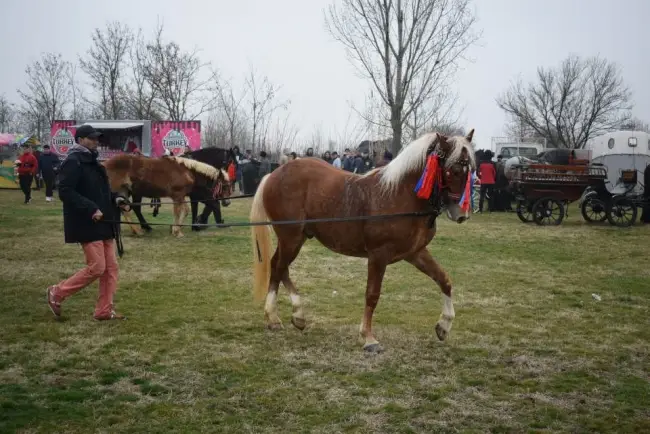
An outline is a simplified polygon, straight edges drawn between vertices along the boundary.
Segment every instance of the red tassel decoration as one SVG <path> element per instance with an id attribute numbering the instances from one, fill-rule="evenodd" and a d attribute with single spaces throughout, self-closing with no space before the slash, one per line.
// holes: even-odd
<path id="1" fill-rule="evenodd" d="M 433 191 L 434 186 L 439 177 L 439 159 L 438 155 L 433 155 L 433 154 L 428 157 L 424 172 L 416 187 L 417 197 L 421 199 L 429 199 Z"/>
<path id="2" fill-rule="evenodd" d="M 470 208 L 472 197 L 471 193 L 472 181 L 471 171 L 468 171 L 468 175 L 463 196 L 461 199 L 462 204 L 461 205 L 461 210 L 464 212 L 469 212 Z"/>

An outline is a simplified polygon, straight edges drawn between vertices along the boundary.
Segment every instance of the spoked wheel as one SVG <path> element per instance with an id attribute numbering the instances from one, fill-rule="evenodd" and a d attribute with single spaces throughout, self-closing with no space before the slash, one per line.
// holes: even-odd
<path id="1" fill-rule="evenodd" d="M 533 218 L 536 224 L 541 225 L 560 225 L 565 215 L 565 207 L 560 201 L 550 198 L 542 198 L 535 202 L 532 208 L 533 214 Z"/>
<path id="2" fill-rule="evenodd" d="M 518 200 L 516 208 L 516 213 L 520 220 L 525 223 L 533 222 L 532 203 L 527 201 L 522 200 Z"/>
<path id="3" fill-rule="evenodd" d="M 589 222 L 604 222 L 607 218 L 607 207 L 605 202 L 596 197 L 587 197 L 582 203 L 581 208 L 581 212 L 584 219 Z"/>
<path id="4" fill-rule="evenodd" d="M 606 217 L 610 224 L 620 227 L 628 227 L 633 225 L 636 220 L 638 211 L 636 206 L 633 201 L 625 197 L 621 197 L 613 200 L 611 207 L 608 211 Z"/>

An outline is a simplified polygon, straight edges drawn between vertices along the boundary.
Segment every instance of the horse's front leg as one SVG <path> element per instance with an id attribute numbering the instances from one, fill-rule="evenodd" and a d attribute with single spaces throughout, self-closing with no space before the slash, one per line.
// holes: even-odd
<path id="1" fill-rule="evenodd" d="M 134 235 L 140 236 L 144 234 L 141 228 L 138 226 L 132 223 L 131 216 L 131 211 L 125 212 L 126 211 L 121 211 L 122 214 L 124 218 L 124 220 L 128 225 L 132 231 Z"/>
<path id="2" fill-rule="evenodd" d="M 439 339 L 443 341 L 447 338 L 450 332 L 455 315 L 452 299 L 452 287 L 450 279 L 448 275 L 431 255 L 428 249 L 424 248 L 405 260 L 413 265 L 419 270 L 434 280 L 439 286 L 443 294 L 443 309 L 435 328 L 436 333 Z"/>
<path id="3" fill-rule="evenodd" d="M 134 205 L 132 205 L 132 209 L 139 221 L 140 225 L 145 231 L 150 232 L 152 231 L 152 227 L 148 224 L 143 215 L 141 209 L 141 204 L 143 197 L 137 195 L 133 195 L 133 201 Z"/>
<path id="4" fill-rule="evenodd" d="M 191 230 L 194 231 L 198 231 L 201 229 L 198 225 L 197 227 L 198 202 L 196 201 L 196 197 L 189 195 L 191 203 L 190 205 L 191 207 L 191 216 L 192 214 L 191 221 L 192 225 Z"/>
<path id="5" fill-rule="evenodd" d="M 360 327 L 360 334 L 364 341 L 363 349 L 368 352 L 381 352 L 382 349 L 372 332 L 372 317 L 380 297 L 382 283 L 386 268 L 386 262 L 370 256 L 368 260 L 368 270 L 366 296 L 366 303 L 362 323 Z"/>

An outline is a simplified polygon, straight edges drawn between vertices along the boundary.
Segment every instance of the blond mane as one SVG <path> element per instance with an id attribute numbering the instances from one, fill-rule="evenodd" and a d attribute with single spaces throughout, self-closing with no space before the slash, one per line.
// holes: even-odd
<path id="1" fill-rule="evenodd" d="M 433 144 L 437 149 L 438 145 L 438 140 L 435 132 L 425 134 L 409 144 L 402 150 L 395 159 L 385 166 L 373 172 L 379 173 L 380 179 L 380 184 L 384 192 L 390 192 L 394 191 L 407 175 L 414 172 L 421 173 L 424 169 L 426 162 L 427 151 Z M 445 166 L 448 167 L 460 161 L 463 150 L 467 150 L 470 167 L 474 170 L 476 166 L 473 145 L 463 136 L 456 136 L 447 138 L 447 142 L 453 145 L 446 159 Z"/>
<path id="2" fill-rule="evenodd" d="M 214 180 L 218 179 L 220 173 L 228 183 L 230 181 L 228 175 L 226 171 L 221 169 L 217 169 L 210 165 L 196 160 L 180 157 L 165 157 L 182 165 L 191 170 L 206 176 Z"/>

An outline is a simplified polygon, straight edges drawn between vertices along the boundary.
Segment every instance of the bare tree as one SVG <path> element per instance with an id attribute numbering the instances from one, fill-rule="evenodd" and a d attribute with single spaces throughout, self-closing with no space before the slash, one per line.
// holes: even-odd
<path id="1" fill-rule="evenodd" d="M 213 81 L 214 73 L 209 72 L 209 64 L 201 61 L 198 55 L 198 50 L 188 51 L 183 51 L 176 42 L 163 42 L 163 26 L 159 25 L 153 40 L 146 45 L 146 56 L 143 60 L 143 71 L 148 83 L 160 99 L 169 119 L 174 121 L 187 120 L 193 120 L 214 107 L 215 97 L 210 86 Z"/>
<path id="2" fill-rule="evenodd" d="M 645 132 L 650 133 L 650 124 L 638 118 L 634 117 L 626 120 L 619 125 L 617 129 L 622 130 L 637 131 L 641 131 Z"/>
<path id="3" fill-rule="evenodd" d="M 405 126 L 410 133 L 408 140 L 414 140 L 424 133 L 430 131 L 438 131 L 443 133 L 436 128 L 443 126 L 454 125 L 458 123 L 460 117 L 456 110 L 458 100 L 458 96 L 445 84 L 441 84 L 440 88 L 426 101 L 411 112 L 411 116 L 405 120 Z M 411 94 L 411 98 L 415 97 Z"/>
<path id="4" fill-rule="evenodd" d="M 277 98 L 280 87 L 272 83 L 267 76 L 262 76 L 251 66 L 246 80 L 247 94 L 248 96 L 247 101 L 249 108 L 249 119 L 251 123 L 252 143 L 254 153 L 257 148 L 264 147 L 269 124 L 274 112 L 281 108 L 288 108 L 289 101 L 278 101 Z"/>
<path id="5" fill-rule="evenodd" d="M 127 57 L 133 38 L 132 31 L 124 24 L 117 22 L 110 22 L 103 31 L 97 27 L 92 34 L 93 45 L 88 50 L 85 56 L 80 58 L 80 65 L 83 70 L 90 78 L 93 86 L 100 94 L 99 107 L 105 119 L 120 119 L 123 111 L 122 99 L 123 91 L 123 80 L 125 72 Z"/>
<path id="6" fill-rule="evenodd" d="M 467 0 L 342 0 L 342 8 L 331 4 L 326 22 L 330 33 L 344 45 L 349 56 L 363 74 L 371 80 L 373 87 L 390 113 L 390 124 L 393 135 L 391 148 L 395 155 L 401 147 L 404 122 L 416 110 L 436 93 L 440 83 L 445 81 L 455 72 L 464 53 L 479 37 L 471 31 L 476 20 Z"/>
<path id="7" fill-rule="evenodd" d="M 237 139 L 239 131 L 245 121 L 245 114 L 242 107 L 246 94 L 245 90 L 240 92 L 236 91 L 231 81 L 218 80 L 216 88 L 217 102 L 217 106 L 220 110 L 224 118 L 226 125 L 229 147 L 240 146 L 243 144 L 239 143 Z"/>
<path id="8" fill-rule="evenodd" d="M 336 150 L 341 153 L 346 148 L 354 149 L 368 134 L 368 128 L 357 118 L 353 118 L 352 111 L 349 113 L 345 123 L 342 128 L 335 132 L 334 139 L 335 144 L 331 150 Z"/>
<path id="9" fill-rule="evenodd" d="M 77 65 L 71 64 L 67 74 L 71 107 L 70 114 L 70 119 L 79 120 L 93 118 L 93 112 L 98 110 L 100 108 L 95 106 L 86 99 L 83 89 L 79 82 L 77 70 Z"/>
<path id="10" fill-rule="evenodd" d="M 299 131 L 298 126 L 291 121 L 289 112 L 284 117 L 278 116 L 275 120 L 275 125 L 271 132 L 266 148 L 267 152 L 269 152 L 275 157 L 279 157 L 284 149 L 293 150 L 297 143 L 297 139 Z"/>
<path id="11" fill-rule="evenodd" d="M 63 60 L 61 54 L 45 53 L 41 59 L 26 67 L 27 78 L 25 91 L 17 90 L 24 103 L 23 113 L 32 123 L 40 140 L 43 133 L 55 119 L 60 119 L 64 116 L 69 96 L 68 71 L 71 66 L 69 62 Z"/>
<path id="12" fill-rule="evenodd" d="M 147 55 L 147 45 L 140 30 L 137 35 L 133 38 L 129 55 L 129 64 L 131 73 L 127 84 L 125 90 L 123 98 L 125 107 L 125 114 L 127 118 L 136 119 L 162 120 L 160 103 L 156 92 L 147 79 L 146 65 Z"/>
<path id="13" fill-rule="evenodd" d="M 0 133 L 8 132 L 15 128 L 16 115 L 17 115 L 15 106 L 7 99 L 5 95 L 0 95 Z"/>
<path id="14" fill-rule="evenodd" d="M 529 127 L 538 135 L 545 138 L 550 146 L 565 148 L 583 148 L 590 138 L 618 128 L 629 117 L 630 101 L 630 92 L 624 84 L 617 65 L 597 57 L 582 59 L 577 56 L 570 56 L 556 69 L 538 68 L 536 82 L 525 86 L 520 82 L 512 85 L 510 89 L 497 99 L 498 106 L 515 119 Z"/>

